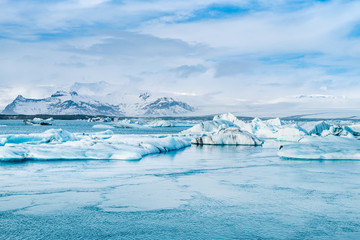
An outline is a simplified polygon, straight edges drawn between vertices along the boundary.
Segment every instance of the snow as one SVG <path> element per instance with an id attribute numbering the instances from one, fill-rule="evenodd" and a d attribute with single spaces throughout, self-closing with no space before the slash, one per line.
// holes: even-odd
<path id="1" fill-rule="evenodd" d="M 146 155 L 180 149 L 190 145 L 190 138 L 175 136 L 121 135 L 115 135 L 109 130 L 103 132 L 92 134 L 75 134 L 59 129 L 51 129 L 39 134 L 0 135 L 0 161 L 20 161 L 29 159 L 36 160 L 73 159 L 119 159 L 124 160 L 139 159 Z"/>
<path id="2" fill-rule="evenodd" d="M 231 128 L 221 129 L 220 131 L 213 135 L 200 137 L 198 138 L 192 139 L 191 143 L 199 145 L 246 145 L 257 146 L 262 145 L 263 142 L 260 140 L 255 136 L 246 131 L 242 131 L 238 128 L 234 127 L 229 127 Z"/>
<path id="3" fill-rule="evenodd" d="M 330 135 L 325 137 L 315 136 L 308 136 L 302 139 L 297 143 L 285 145 L 279 150 L 278 155 L 283 158 L 290 159 L 298 159 L 321 160 L 360 160 L 360 141 L 354 138 L 346 137 L 342 137 Z"/>

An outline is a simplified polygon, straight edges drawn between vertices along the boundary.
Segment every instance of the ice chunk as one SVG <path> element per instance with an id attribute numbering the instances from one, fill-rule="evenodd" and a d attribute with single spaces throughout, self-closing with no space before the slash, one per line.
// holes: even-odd
<path id="1" fill-rule="evenodd" d="M 195 125 L 197 123 L 193 121 L 186 121 L 168 120 L 154 120 L 156 121 L 152 121 L 146 124 L 144 124 L 144 126 L 153 127 L 191 127 Z"/>
<path id="2" fill-rule="evenodd" d="M 275 119 L 271 119 L 264 121 L 268 124 L 274 126 L 279 126 L 277 127 L 284 125 L 283 121 L 279 118 L 273 118 Z"/>
<path id="3" fill-rule="evenodd" d="M 176 122 L 174 121 L 167 121 L 163 120 L 159 120 L 157 121 L 153 121 L 147 124 L 147 126 L 152 127 L 174 127 L 176 126 Z"/>
<path id="4" fill-rule="evenodd" d="M 103 124 L 96 124 L 98 125 L 94 125 L 93 128 L 97 128 L 108 129 L 114 128 L 114 126 Z"/>
<path id="5" fill-rule="evenodd" d="M 255 136 L 246 131 L 243 131 L 238 128 L 234 127 L 230 127 L 230 128 L 220 130 L 220 131 L 213 135 L 200 137 L 198 138 L 192 139 L 191 143 L 199 145 L 246 145 L 257 146 L 262 145 L 263 142 L 260 140 Z"/>
<path id="6" fill-rule="evenodd" d="M 132 121 L 134 120 L 125 119 L 120 121 L 119 121 L 113 124 L 114 127 L 119 128 L 131 128 L 138 129 L 147 128 L 147 127 L 142 125 L 138 122 Z"/>
<path id="7" fill-rule="evenodd" d="M 314 134 L 319 136 L 323 134 L 322 133 L 326 130 L 329 130 L 330 129 L 330 125 L 327 123 L 323 121 L 315 125 L 313 129 L 309 132 L 310 135 Z"/>
<path id="8" fill-rule="evenodd" d="M 157 153 L 180 149 L 190 145 L 190 138 L 175 136 L 165 136 L 127 135 L 114 134 L 109 130 L 103 132 L 92 134 L 74 134 L 58 129 L 52 129 L 40 134 L 27 134 L 0 136 L 1 143 L 0 148 L 0 161 L 19 161 L 31 159 L 32 160 L 72 159 L 139 159 L 148 154 Z"/>
<path id="9" fill-rule="evenodd" d="M 37 144 L 42 143 L 59 143 L 69 141 L 73 141 L 77 140 L 77 138 L 74 134 L 64 130 L 60 129 L 50 129 L 42 133 L 27 134 L 9 135 L 4 135 L 0 136 L 0 146 L 2 146 L 8 143 L 20 144 L 21 143 Z"/>
<path id="10" fill-rule="evenodd" d="M 213 120 L 215 121 L 224 120 L 234 123 L 234 124 L 243 129 L 245 129 L 246 128 L 248 124 L 243 121 L 238 119 L 236 116 L 229 112 L 229 113 L 222 114 L 214 116 Z"/>
<path id="11" fill-rule="evenodd" d="M 279 151 L 278 154 L 280 157 L 290 159 L 301 159 L 320 160 L 324 159 L 329 160 L 341 160 L 348 159 L 355 160 L 360 160 L 360 141 L 353 138 L 342 137 L 330 135 L 326 137 L 312 136 L 307 136 L 302 139 L 297 143 L 282 146 Z"/>
<path id="12" fill-rule="evenodd" d="M 181 133 L 185 134 L 204 135 L 218 132 L 219 130 L 228 128 L 230 127 L 234 127 L 239 128 L 238 126 L 231 122 L 226 120 L 215 120 L 213 121 L 207 121 L 197 124 L 191 128 L 183 131 Z"/>
<path id="13" fill-rule="evenodd" d="M 248 129 L 247 130 L 258 137 L 263 138 L 275 138 L 274 133 L 276 132 L 277 128 L 276 128 L 256 117 L 256 118 L 253 119 L 250 125 L 250 128 Z"/>
<path id="14" fill-rule="evenodd" d="M 308 135 L 306 131 L 296 124 L 290 124 L 284 126 L 275 132 L 273 136 L 275 137 L 275 139 L 282 141 L 297 141 L 302 138 Z"/>

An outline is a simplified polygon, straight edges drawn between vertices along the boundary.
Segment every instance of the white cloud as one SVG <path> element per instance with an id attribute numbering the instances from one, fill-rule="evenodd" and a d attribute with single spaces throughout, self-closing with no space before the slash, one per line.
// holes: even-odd
<path id="1" fill-rule="evenodd" d="M 5 11 L 0 16 L 0 85 L 3 95 L 0 101 L 0 107 L 20 93 L 28 97 L 44 97 L 57 88 L 67 88 L 75 82 L 91 83 L 103 81 L 120 86 L 128 91 L 148 90 L 173 95 L 209 110 L 219 111 L 223 108 L 249 112 L 264 112 L 270 109 L 292 109 L 296 106 L 306 106 L 289 100 L 289 96 L 306 94 L 344 95 L 355 99 L 360 89 L 358 64 L 360 49 L 359 38 L 348 38 L 348 34 L 360 20 L 360 3 L 356 1 L 335 1 L 320 3 L 306 2 L 302 4 L 284 0 L 270 1 L 229 1 L 211 0 L 189 1 L 167 1 L 163 0 L 147 1 L 123 1 L 119 3 L 103 0 L 68 0 L 64 1 L 0 1 L 0 8 Z M 245 9 L 243 13 L 214 18 L 195 15 L 211 6 L 223 6 L 227 4 Z M 350 107 L 343 102 L 341 108 Z M 50 86 L 45 91 L 44 85 Z"/>

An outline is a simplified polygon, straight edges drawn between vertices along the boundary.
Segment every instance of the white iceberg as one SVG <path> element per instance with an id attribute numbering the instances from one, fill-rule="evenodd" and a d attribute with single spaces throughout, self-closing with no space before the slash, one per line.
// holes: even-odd
<path id="1" fill-rule="evenodd" d="M 182 134 L 201 135 L 205 135 L 215 133 L 221 130 L 221 129 L 225 129 L 230 127 L 234 127 L 239 128 L 238 126 L 231 122 L 226 120 L 216 120 L 212 121 L 205 121 L 198 124 L 197 124 L 189 129 L 185 130 L 181 132 Z"/>
<path id="2" fill-rule="evenodd" d="M 153 127 L 175 127 L 177 125 L 175 121 L 158 120 L 156 121 L 152 121 L 147 124 L 146 125 L 146 126 Z"/>
<path id="3" fill-rule="evenodd" d="M 110 125 L 104 124 L 97 124 L 93 126 L 93 128 L 104 129 L 111 129 L 116 127 Z"/>
<path id="4" fill-rule="evenodd" d="M 77 140 L 77 138 L 74 134 L 64 130 L 60 129 L 50 129 L 42 133 L 25 134 L 9 135 L 0 135 L 0 146 L 4 146 L 5 144 L 9 144 L 11 143 L 16 144 L 27 143 L 31 144 L 52 143 L 60 143 L 69 141 L 73 141 Z"/>
<path id="5" fill-rule="evenodd" d="M 243 131 L 238 128 L 234 127 L 230 127 L 230 128 L 220 130 L 220 131 L 213 135 L 205 136 L 192 139 L 191 143 L 198 145 L 242 145 L 255 146 L 259 146 L 263 144 L 263 141 L 260 140 L 255 136 L 246 131 Z"/>
<path id="6" fill-rule="evenodd" d="M 145 124 L 144 125 L 144 126 L 151 127 L 190 127 L 194 126 L 197 122 L 193 121 L 187 121 L 169 120 L 153 120 L 155 121 L 151 121 Z"/>
<path id="7" fill-rule="evenodd" d="M 44 160 L 67 159 L 75 160 L 96 159 L 119 159 L 124 160 L 139 159 L 148 154 L 157 153 L 180 149 L 190 145 L 190 138 L 175 136 L 166 136 L 128 135 L 115 135 L 109 130 L 100 133 L 90 134 L 74 134 L 58 129 L 52 129 L 40 134 L 35 134 L 7 135 L 0 136 L 0 161 Z"/>
<path id="8" fill-rule="evenodd" d="M 330 129 L 330 125 L 327 123 L 323 121 L 321 121 L 321 122 L 315 125 L 314 128 L 308 133 L 311 135 L 315 134 L 316 135 L 321 136 L 323 132 Z"/>
<path id="9" fill-rule="evenodd" d="M 281 120 L 279 118 L 271 119 L 264 121 L 259 118 L 255 118 L 249 123 L 247 123 L 238 119 L 234 115 L 230 113 L 225 113 L 227 114 L 216 115 L 212 121 L 206 121 L 196 125 L 189 129 L 182 132 L 184 134 L 190 134 L 203 136 L 204 135 L 210 135 L 220 131 L 221 129 L 225 129 L 231 127 L 236 127 L 242 130 L 250 133 L 261 139 L 276 139 L 282 141 L 297 141 L 304 136 L 308 135 L 307 131 L 302 128 L 296 124 L 292 123 L 286 124 Z"/>
<path id="10" fill-rule="evenodd" d="M 282 146 L 278 152 L 278 155 L 283 158 L 290 159 L 298 159 L 321 160 L 360 160 L 360 141 L 353 138 L 335 136 L 331 135 L 326 137 L 314 136 L 307 136 L 302 139 L 297 143 Z"/>
<path id="11" fill-rule="evenodd" d="M 147 127 L 140 124 L 139 122 L 127 119 L 125 119 L 114 123 L 112 126 L 114 126 L 116 128 L 125 128 L 136 129 L 140 129 L 147 128 Z"/>
<path id="12" fill-rule="evenodd" d="M 222 114 L 214 116 L 213 121 L 219 121 L 223 120 L 231 122 L 242 129 L 246 129 L 248 126 L 248 124 L 247 123 L 243 121 L 238 119 L 236 116 L 229 112 L 229 113 Z"/>
<path id="13" fill-rule="evenodd" d="M 296 124 L 288 124 L 290 125 L 285 125 L 281 128 L 276 131 L 273 135 L 275 139 L 282 141 L 297 141 L 302 138 L 308 135 L 308 134 L 306 131 Z"/>

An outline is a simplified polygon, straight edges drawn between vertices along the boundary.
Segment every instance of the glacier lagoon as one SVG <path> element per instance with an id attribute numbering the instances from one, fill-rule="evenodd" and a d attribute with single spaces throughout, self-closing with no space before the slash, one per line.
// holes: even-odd
<path id="1" fill-rule="evenodd" d="M 278 157 L 278 148 L 282 143 L 269 139 L 262 147 L 240 146 L 190 146 L 179 150 L 165 153 L 148 155 L 139 160 L 78 160 L 0 162 L 0 239 L 9 239 L 185 239 L 356 239 L 360 237 L 360 211 L 358 207 L 360 203 L 360 162 L 344 160 L 339 161 L 297 160 L 289 160 Z M 90 123 L 83 121 L 56 121 L 50 126 L 26 126 L 20 121 L 1 121 L 0 134 L 18 134 L 41 133 L 48 129 L 60 128 L 73 133 L 96 133 L 107 129 L 93 128 L 97 123 Z M 175 134 L 190 127 L 166 127 L 140 129 L 110 128 L 116 134 L 150 135 Z"/>

